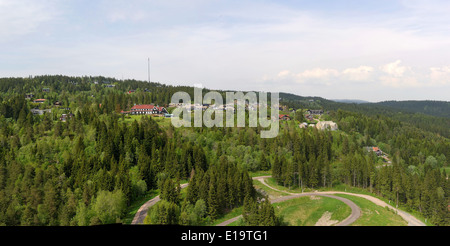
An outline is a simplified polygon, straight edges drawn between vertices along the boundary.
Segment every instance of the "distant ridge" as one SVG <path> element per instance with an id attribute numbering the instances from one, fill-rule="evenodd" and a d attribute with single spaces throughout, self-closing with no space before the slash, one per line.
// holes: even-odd
<path id="1" fill-rule="evenodd" d="M 426 100 L 418 101 L 409 100 L 407 101 L 385 101 L 373 104 L 376 105 L 380 105 L 400 110 L 408 111 L 414 113 L 421 113 L 434 116 L 450 118 L 450 102 L 446 101 L 438 101 Z"/>
<path id="2" fill-rule="evenodd" d="M 356 99 L 330 99 L 331 101 L 343 103 L 350 103 L 361 104 L 366 103 L 370 103 L 372 102 Z"/>

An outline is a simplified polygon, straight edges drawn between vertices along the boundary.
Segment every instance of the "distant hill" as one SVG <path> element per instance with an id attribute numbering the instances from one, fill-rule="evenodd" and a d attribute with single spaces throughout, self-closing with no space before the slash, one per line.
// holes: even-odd
<path id="1" fill-rule="evenodd" d="M 381 116 L 386 117 L 406 123 L 427 131 L 436 133 L 446 137 L 450 137 L 450 130 L 448 126 L 450 125 L 450 102 L 440 101 L 388 101 L 376 103 L 364 103 L 348 102 L 354 100 L 343 100 L 347 102 L 326 99 L 319 97 L 305 97 L 287 93 L 280 93 L 280 103 L 294 109 L 322 109 L 326 111 L 331 111 L 344 110 L 363 114 L 369 116 L 376 117 Z"/>
<path id="2" fill-rule="evenodd" d="M 369 101 L 360 100 L 356 99 L 330 99 L 335 102 L 346 103 L 353 103 L 357 104 L 370 103 Z"/>
<path id="3" fill-rule="evenodd" d="M 450 118 L 450 102 L 444 101 L 386 101 L 382 102 L 372 104 L 374 105 L 380 105 L 408 112 L 415 113 L 422 113 L 428 115 L 442 117 Z"/>

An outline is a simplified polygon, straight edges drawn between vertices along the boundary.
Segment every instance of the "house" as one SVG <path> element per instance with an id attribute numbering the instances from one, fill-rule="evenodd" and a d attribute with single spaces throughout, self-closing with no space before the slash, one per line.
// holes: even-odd
<path id="1" fill-rule="evenodd" d="M 169 107 L 182 107 L 183 105 L 183 103 L 169 103 Z"/>
<path id="2" fill-rule="evenodd" d="M 43 103 L 47 100 L 45 99 L 36 99 L 32 102 L 35 103 Z"/>
<path id="3" fill-rule="evenodd" d="M 316 126 L 317 129 L 322 130 L 328 129 L 332 131 L 334 131 L 338 129 L 338 127 L 336 123 L 332 121 L 321 121 L 317 123 Z"/>
<path id="4" fill-rule="evenodd" d="M 299 123 L 299 128 L 303 128 L 303 129 L 308 127 L 308 123 L 304 122 L 300 124 Z"/>
<path id="5" fill-rule="evenodd" d="M 282 120 L 290 120 L 290 116 L 288 115 L 279 115 L 279 119 Z"/>
<path id="6" fill-rule="evenodd" d="M 65 122 L 68 118 L 72 118 L 73 116 L 73 114 L 71 113 L 67 114 L 62 114 L 60 118 L 59 117 L 60 121 Z"/>
<path id="7" fill-rule="evenodd" d="M 312 115 L 311 114 L 307 114 L 306 116 L 305 114 L 305 118 L 310 121 L 313 121 L 314 119 Z"/>
<path id="8" fill-rule="evenodd" d="M 166 114 L 169 112 L 163 107 L 159 107 L 152 104 L 151 105 L 147 104 L 143 104 L 141 105 L 134 105 L 131 109 L 131 114 L 135 115 L 146 114 Z"/>
<path id="9" fill-rule="evenodd" d="M 61 102 L 57 101 L 54 103 L 54 106 L 61 106 L 62 105 Z"/>
<path id="10" fill-rule="evenodd" d="M 42 110 L 38 108 L 34 108 L 30 110 L 33 115 L 42 115 L 47 112 L 50 113 L 51 113 L 51 109 Z"/>
<path id="11" fill-rule="evenodd" d="M 382 151 L 377 147 L 372 147 L 373 152 L 374 152 L 378 155 L 376 156 L 381 156 L 382 155 Z"/>
<path id="12" fill-rule="evenodd" d="M 279 110 L 282 111 L 287 111 L 287 106 L 285 105 L 281 105 L 283 106 L 279 106 Z"/>
<path id="13" fill-rule="evenodd" d="M 35 96 L 31 93 L 25 95 L 25 99 L 29 100 Z"/>
<path id="14" fill-rule="evenodd" d="M 306 112 L 311 115 L 322 115 L 324 111 L 322 110 L 307 110 Z"/>
<path id="15" fill-rule="evenodd" d="M 376 153 L 378 157 L 379 156 L 382 156 L 383 154 L 383 153 L 379 147 L 366 147 L 367 151 Z"/>

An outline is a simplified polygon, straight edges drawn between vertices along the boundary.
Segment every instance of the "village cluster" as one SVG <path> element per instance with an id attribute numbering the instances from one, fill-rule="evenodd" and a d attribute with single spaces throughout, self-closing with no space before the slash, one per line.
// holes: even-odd
<path id="1" fill-rule="evenodd" d="M 255 111 L 263 107 L 267 107 L 266 104 L 251 103 L 236 100 L 232 103 L 224 104 L 223 105 L 207 104 L 197 104 L 193 103 L 189 104 L 179 103 L 173 103 L 167 104 L 168 108 L 186 108 L 190 112 L 194 110 L 200 110 L 204 111 L 210 108 L 214 110 L 234 111 L 236 110 L 235 106 L 243 104 L 246 111 Z M 304 112 L 304 118 L 308 122 L 302 122 L 297 126 L 300 128 L 314 127 L 320 130 L 329 130 L 334 131 L 338 130 L 338 125 L 332 121 L 325 121 L 321 120 L 321 116 L 325 113 L 320 109 L 309 109 Z M 174 116 L 165 107 L 152 104 L 136 104 L 126 111 L 122 110 L 120 114 L 129 115 L 149 115 L 157 117 L 162 117 L 169 118 Z M 34 93 L 25 94 L 25 99 L 30 100 L 37 105 L 30 110 L 35 115 L 42 115 L 45 113 L 51 113 L 53 109 L 40 109 L 38 105 L 47 102 L 47 99 L 38 98 L 34 99 Z M 67 112 L 60 115 L 59 120 L 63 122 L 70 118 L 74 115 L 70 112 L 70 108 L 62 107 L 62 102 L 56 101 L 52 103 L 52 107 L 57 107 Z M 379 157 L 383 158 L 387 165 L 391 163 L 386 153 L 382 152 L 379 147 L 366 147 L 367 152 L 374 152 Z M 289 114 L 279 114 L 278 119 L 281 121 L 288 121 L 293 120 Z M 103 82 L 105 87 L 111 88 L 116 86 L 107 82 Z M 286 106 L 280 106 L 279 110 L 284 112 L 288 111 Z M 50 88 L 43 88 L 42 92 L 50 92 Z M 130 90 L 125 93 L 130 94 L 137 92 L 134 90 Z M 296 110 L 291 110 L 294 115 Z M 93 83 L 98 84 L 95 80 Z M 144 91 L 149 92 L 146 88 Z"/>

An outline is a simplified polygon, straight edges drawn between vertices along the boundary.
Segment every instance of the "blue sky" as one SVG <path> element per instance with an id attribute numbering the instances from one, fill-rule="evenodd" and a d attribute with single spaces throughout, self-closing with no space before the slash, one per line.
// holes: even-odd
<path id="1" fill-rule="evenodd" d="M 95 75 L 143 80 L 147 80 L 147 57 L 151 59 L 151 80 L 171 85 L 189 85 L 200 84 L 211 89 L 257 90 L 289 92 L 305 96 L 320 96 L 332 99 L 350 98 L 373 101 L 390 100 L 450 100 L 450 2 L 437 0 L 371 1 L 273 1 L 165 0 L 144 1 L 140 0 L 123 1 L 47 0 L 0 0 L 0 77 L 26 77 L 30 75 L 59 74 L 76 76 Z"/>

